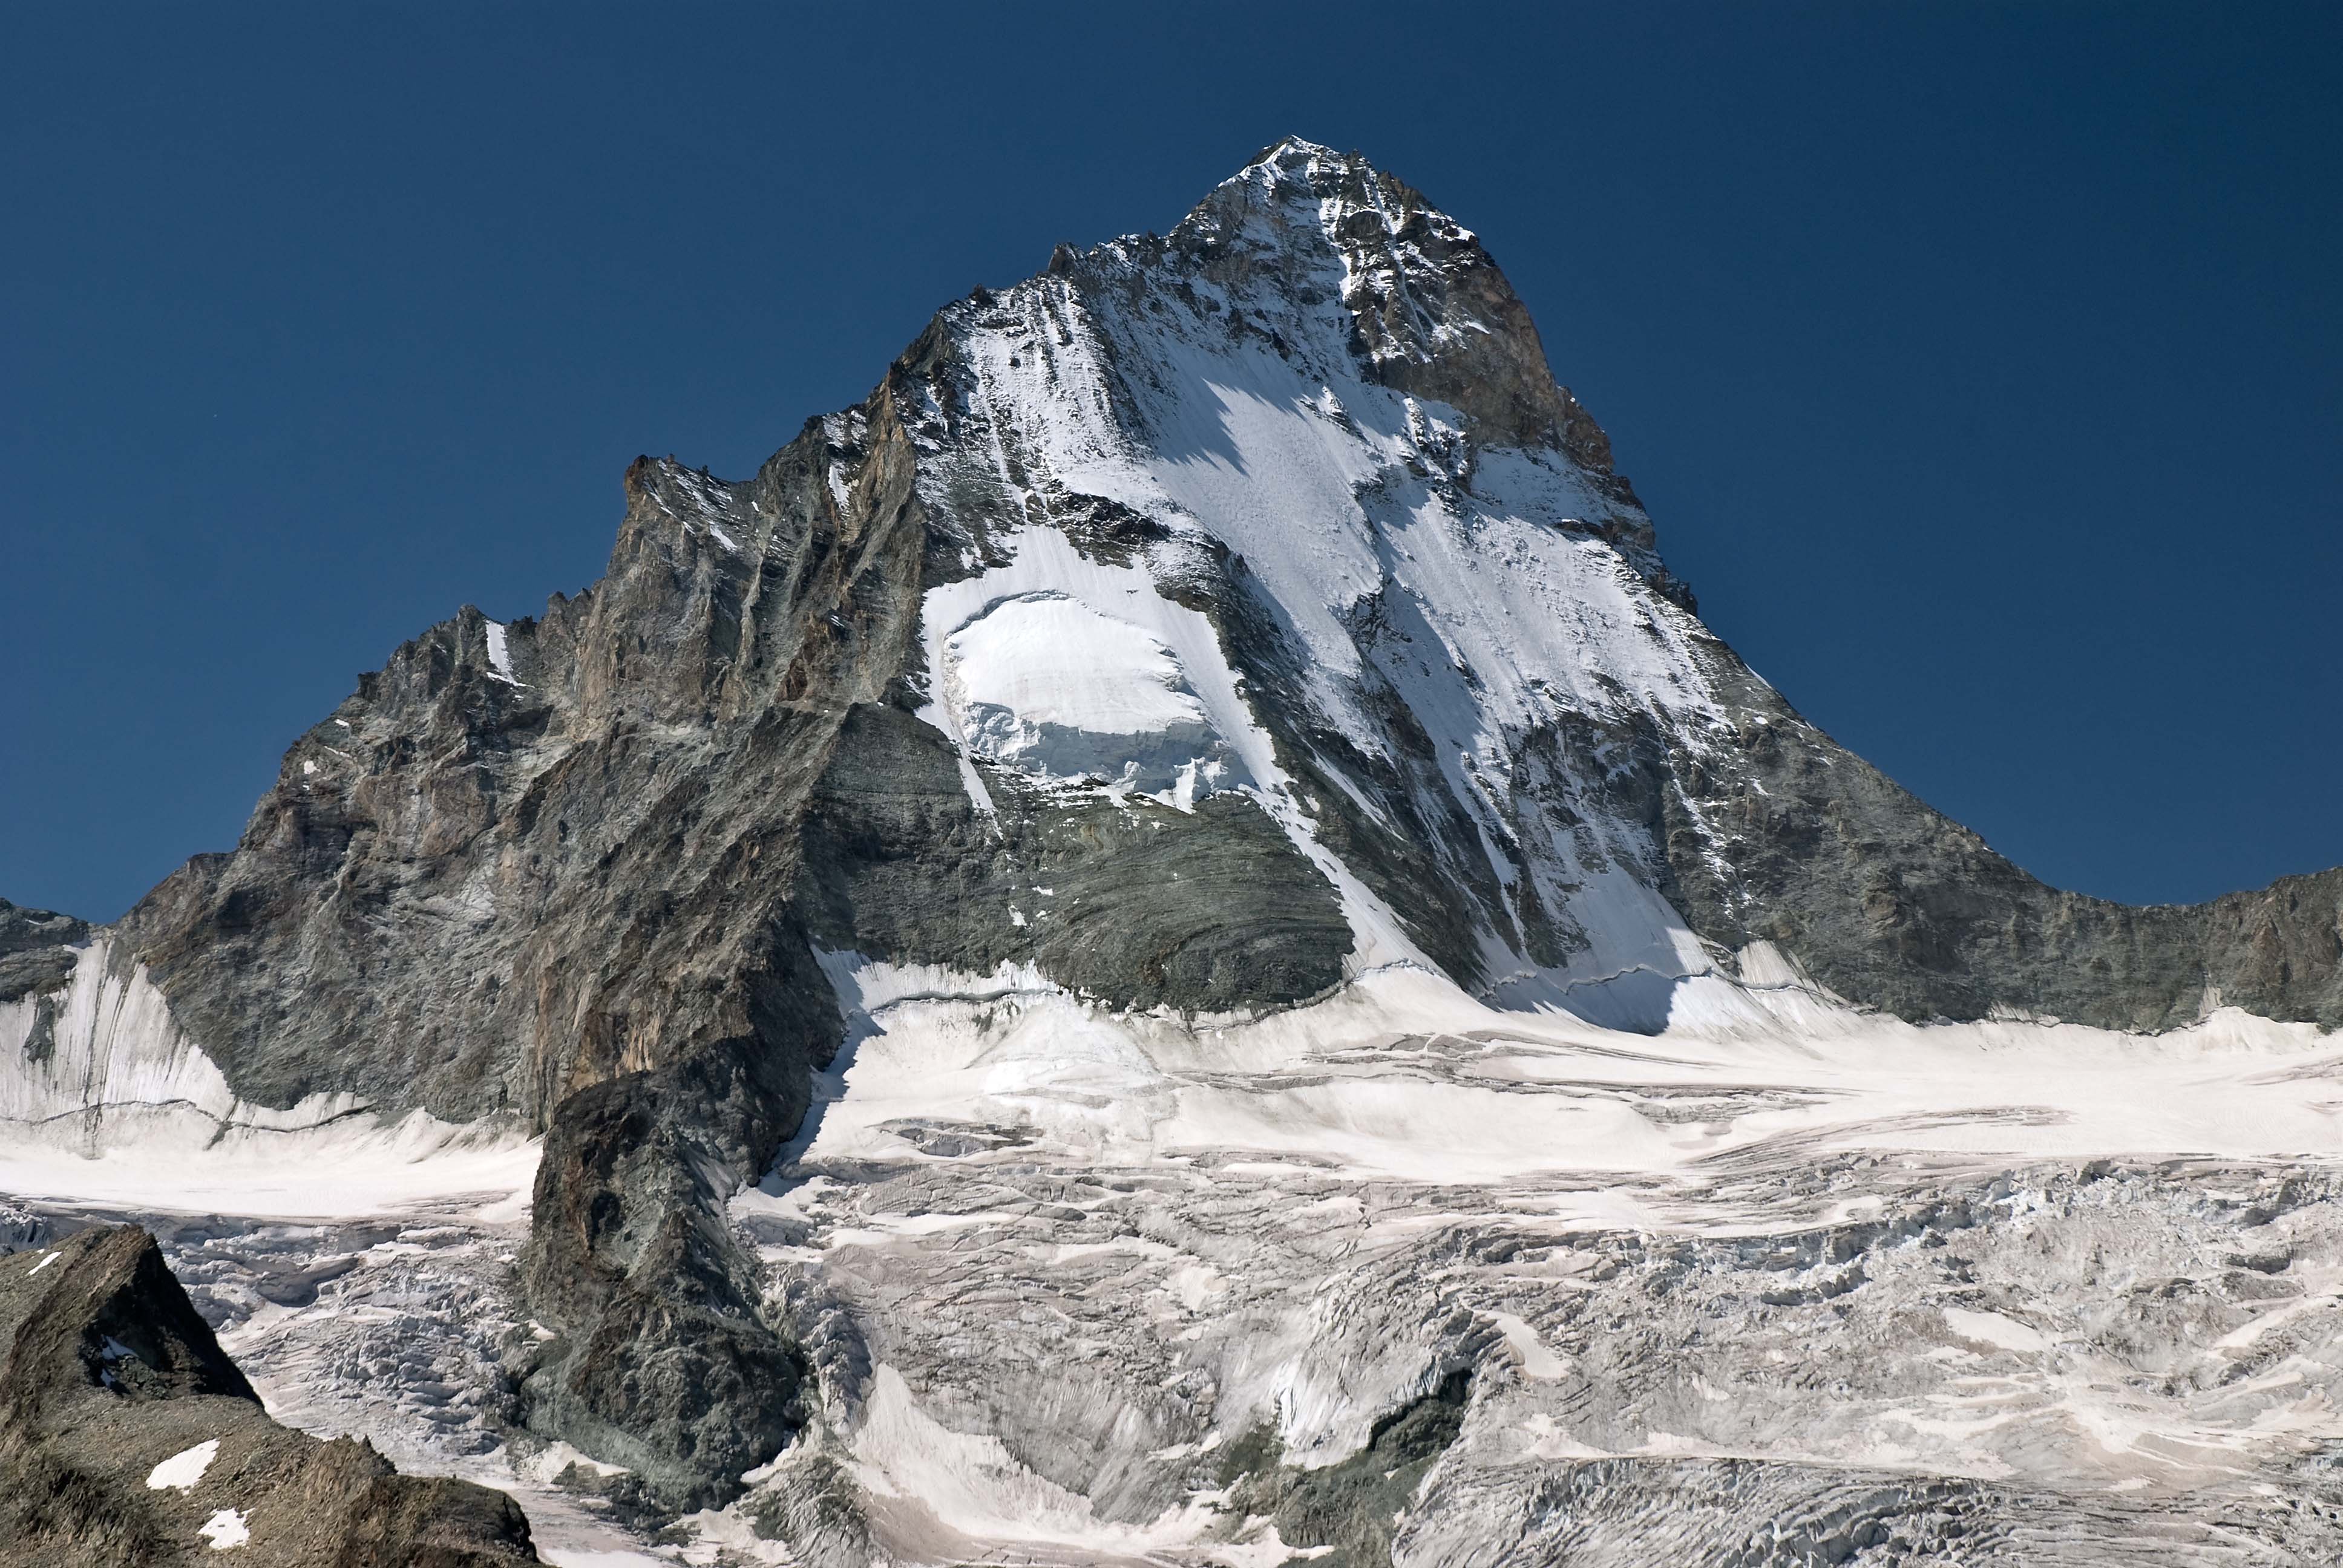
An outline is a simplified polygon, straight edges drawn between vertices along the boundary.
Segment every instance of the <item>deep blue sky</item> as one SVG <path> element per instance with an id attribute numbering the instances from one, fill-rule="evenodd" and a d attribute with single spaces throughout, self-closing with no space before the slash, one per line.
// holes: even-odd
<path id="1" fill-rule="evenodd" d="M 2343 8 L 2117 5 L 1459 8 L 1418 5 L 991 7 L 9 6 L 0 24 L 0 897 L 110 919 L 192 851 L 231 846 L 284 747 L 399 642 L 467 602 L 515 617 L 598 576 L 618 519 L 620 470 L 643 450 L 744 476 L 811 415 L 857 399 L 943 300 L 1038 271 L 1054 242 L 1164 226 L 1261 146 L 1289 131 L 1365 152 L 1482 233 L 1537 317 L 1556 369 L 1602 419 L 1712 623 L 1815 720 L 2048 880 L 2131 901 L 2192 900 L 2342 860 L 2343 566 Z"/>

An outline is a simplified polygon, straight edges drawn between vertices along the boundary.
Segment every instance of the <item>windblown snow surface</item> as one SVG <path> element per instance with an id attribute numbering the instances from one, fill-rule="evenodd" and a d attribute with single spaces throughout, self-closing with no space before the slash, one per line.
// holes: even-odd
<path id="1" fill-rule="evenodd" d="M 512 1290 L 536 1150 L 515 1137 L 322 1103 L 275 1113 L 239 1105 L 144 979 L 85 953 L 37 1063 L 31 1002 L 0 1006 L 0 1187 L 48 1226 L 123 1212 L 143 1217 L 278 1418 L 318 1433 L 364 1432 L 405 1469 L 453 1472 L 515 1490 L 553 1563 L 1279 1564 L 1331 1551 L 1322 1518 L 1288 1504 L 1319 1475 L 1400 1487 L 1343 1527 L 1399 1564 L 2316 1563 L 2343 1554 L 2328 1464 L 2343 1448 L 2342 1040 L 2227 1010 L 2153 1038 L 2023 1019 L 1917 1027 L 1845 1005 L 1770 946 L 1715 952 L 1630 869 L 1652 855 L 1632 823 L 1518 811 L 1498 783 L 1523 731 L 1566 714 L 1654 716 L 1696 753 L 1715 717 L 1691 619 L 1585 525 L 1620 506 L 1555 452 L 1464 447 L 1457 412 L 1367 380 L 1349 343 L 1345 301 L 1378 286 L 1327 249 L 1321 274 L 1242 298 L 1209 286 L 1089 295 L 1049 276 L 950 317 L 987 469 L 1030 519 L 921 604 L 928 721 L 952 742 L 978 810 L 1003 775 L 1158 811 L 1231 790 L 1254 801 L 1335 888 L 1355 938 L 1343 984 L 1304 1007 L 1222 1018 L 1114 1011 L 1024 967 L 978 975 L 818 952 L 848 1027 L 802 1133 L 731 1207 L 812 1367 L 804 1433 L 752 1473 L 745 1497 L 653 1543 L 602 1501 L 624 1475 L 512 1428 L 500 1369 L 537 1336 Z M 1326 726 L 1374 748 L 1393 732 L 1373 703 L 1402 702 L 1503 887 L 1527 878 L 1583 939 L 1563 964 L 1541 964 L 1501 918 L 1475 933 L 1492 984 L 1460 987 L 1326 842 L 1212 620 L 1171 588 L 1209 551 L 1241 556 L 1295 645 L 1307 702 Z M 1046 521 L 1070 495 L 1105 498 L 1163 526 L 1154 543 L 1108 558 Z M 1273 159 L 1241 174 L 1256 219 L 1352 226 L 1357 213 L 1306 208 Z M 1436 1450 L 1378 1460 L 1394 1416 L 1452 1409 Z"/>

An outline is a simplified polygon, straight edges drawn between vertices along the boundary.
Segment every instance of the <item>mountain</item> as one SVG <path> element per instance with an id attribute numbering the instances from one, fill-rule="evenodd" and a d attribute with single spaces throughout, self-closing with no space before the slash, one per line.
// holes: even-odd
<path id="1" fill-rule="evenodd" d="M 2105 1157 L 2298 1152 L 2326 1030 L 2343 1020 L 2343 870 L 2188 908 L 2131 909 L 2046 888 L 1812 727 L 1704 626 L 1592 416 L 1553 376 L 1528 314 L 1474 235 L 1359 157 L 1288 139 L 1222 184 L 1172 232 L 1055 251 L 1040 276 L 947 306 L 860 406 L 814 421 L 746 481 L 639 458 L 605 578 L 531 621 L 462 613 L 406 645 L 292 749 L 234 852 L 195 859 L 107 929 L 0 906 L 0 1111 L 62 1150 L 335 1149 L 358 1127 L 407 1164 L 538 1149 L 528 1237 L 497 1297 L 542 1334 L 505 1348 L 518 1441 L 567 1445 L 623 1513 L 747 1519 L 804 1562 L 943 1561 L 984 1541 L 1042 1542 L 1071 1560 L 1324 1546 L 1343 1562 L 1598 1561 L 1680 1529 L 1689 1562 L 1773 1528 L 1775 1561 L 1902 1560 L 2177 1542 L 2189 1510 L 2075 1501 L 2087 1483 L 2048 1438 L 1958 1460 L 1906 1436 L 1850 1451 L 1823 1438 L 1809 1392 L 1658 1394 L 1646 1383 L 1700 1334 L 1686 1302 L 1731 1277 L 1731 1314 L 1845 1316 L 1867 1285 L 1914 1400 L 1946 1397 L 1923 1352 L 1992 1357 L 2049 1342 L 1996 1306 L 1937 1307 L 1882 1253 L 1907 1244 L 2086 1312 L 2090 1275 L 2017 1259 L 1995 1216 L 2038 1151 L 2041 1226 L 2099 1239 L 2119 1187 L 2182 1279 L 2239 1274 L 2189 1178 Z M 2092 1098 L 2200 1092 L 2253 1132 L 2141 1131 Z M 1508 1428 L 1545 1434 L 1473 1466 L 1504 1393 L 1579 1392 Z M 2327 1225 L 2330 1178 L 2298 1173 L 2258 1224 Z M 1988 1050 L 2037 1100 L 2003 1102 L 1958 1054 Z M 2192 1079 L 2215 1037 L 2276 1076 Z M 1597 1367 L 1591 1322 L 1657 1360 Z M 1923 1174 L 1878 1175 L 1879 1149 L 1934 1150 Z M 1992 1149 L 1976 1128 L 2066 1127 Z M 2010 1536 L 2011 1510 L 2065 1536 Z"/>

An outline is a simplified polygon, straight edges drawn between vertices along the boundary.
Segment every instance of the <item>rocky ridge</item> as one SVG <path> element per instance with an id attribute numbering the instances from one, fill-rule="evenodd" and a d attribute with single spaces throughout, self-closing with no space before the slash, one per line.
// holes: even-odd
<path id="1" fill-rule="evenodd" d="M 296 1568 L 471 1568 L 538 1562 L 526 1518 L 507 1496 L 458 1481 L 402 1477 L 364 1442 L 323 1442 L 276 1423 L 168 1270 L 153 1237 L 134 1227 L 95 1230 L 0 1258 L 0 1534 L 9 1562 L 32 1568 L 195 1563 L 232 1549 L 240 1563 Z"/>

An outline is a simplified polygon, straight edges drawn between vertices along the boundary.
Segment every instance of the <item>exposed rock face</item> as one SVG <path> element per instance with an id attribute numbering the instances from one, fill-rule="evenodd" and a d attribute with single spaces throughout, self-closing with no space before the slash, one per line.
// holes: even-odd
<path id="1" fill-rule="evenodd" d="M 69 948 L 85 939 L 89 929 L 85 921 L 54 912 L 24 909 L 0 899 L 0 1001 L 14 1001 L 27 995 L 52 991 L 69 976 L 75 965 Z"/>
<path id="2" fill-rule="evenodd" d="M 275 1423 L 172 1276 L 150 1235 L 132 1226 L 87 1232 L 0 1260 L 0 1533 L 8 1563 L 32 1568 L 195 1563 L 235 1549 L 237 1562 L 277 1568 L 482 1568 L 537 1561 L 526 1519 L 508 1497 L 459 1481 L 404 1477 L 360 1442 L 323 1442 Z"/>
<path id="3" fill-rule="evenodd" d="M 1975 1019 L 2012 1009 L 2110 1028 L 2157 1030 L 2188 1023 L 2224 1003 L 2268 1018 L 2343 1024 L 2343 869 L 2284 879 L 2261 891 L 2230 894 L 2203 905 L 2132 908 L 2047 887 L 1833 743 L 1717 644 L 1709 659 L 1718 688 L 1733 699 L 1725 742 L 1695 759 L 1671 754 L 1664 739 L 1646 733 L 1618 748 L 1635 760 L 1612 776 L 1622 810 L 1646 810 L 1653 838 L 1666 846 L 1668 895 L 1702 937 L 1734 949 L 1764 939 L 1797 956 L 1834 991 L 1908 1019 Z"/>
<path id="4" fill-rule="evenodd" d="M 1057 252 L 1043 276 L 947 307 L 860 406 L 815 422 L 745 482 L 639 459 L 607 577 L 534 621 L 491 622 L 471 608 L 407 645 L 293 749 L 235 851 L 192 860 L 108 932 L 0 905 L 0 1050 L 107 1063 L 111 1084 L 200 1083 L 217 1116 L 401 1114 L 514 1124 L 545 1137 L 521 1290 L 552 1337 L 520 1367 L 531 1426 L 628 1471 L 643 1501 L 679 1511 L 727 1502 L 792 1439 L 804 1493 L 760 1504 L 802 1553 L 847 1563 L 900 1523 L 820 1503 L 850 1471 L 821 1435 L 892 1409 L 873 1369 L 887 1335 L 950 1363 L 885 1292 L 779 1280 L 726 1205 L 806 1129 L 815 1079 L 892 1008 L 982 1003 L 952 1027 L 991 1042 L 1025 1010 L 1121 1020 L 1094 1079 L 1049 1086 L 1054 1102 L 1103 1117 L 1179 1097 L 1114 1051 L 1201 1050 L 1222 1016 L 1274 1011 L 1411 965 L 1493 1002 L 1650 1032 L 1695 990 L 1809 989 L 1911 1020 L 2026 1012 L 2124 1029 L 2169 1030 L 2227 1004 L 2274 1020 L 2343 1023 L 2343 870 L 2187 909 L 2133 910 L 2046 889 L 1809 726 L 1702 625 L 1596 424 L 1552 374 L 1524 308 L 1474 236 L 1364 161 L 1288 140 L 1224 183 L 1171 233 Z M 1404 1372 L 1312 1440 L 1227 1478 L 1286 1534 L 1364 1563 L 1410 1550 L 1388 1515 L 1457 1434 L 1479 1340 L 1429 1328 Z M 1185 1471 L 1130 1457 L 1206 1442 L 1222 1394 L 1100 1395 L 1126 1428 L 1070 1449 L 1065 1367 L 1025 1368 L 995 1345 L 985 1392 L 935 1373 L 912 1391 L 1118 1522 L 1147 1519 L 1197 1490 Z M 1048 1128 L 923 1108 L 890 1125 L 920 1159 L 1011 1159 Z M 1104 1157 L 1018 1200 L 1072 1224 L 1114 1190 Z M 1316 1092 L 1343 1071 L 1316 1061 L 1276 1092 Z M 899 1180 L 844 1160 L 824 1180 Z M 950 1299 L 932 1271 L 909 1300 Z"/>

